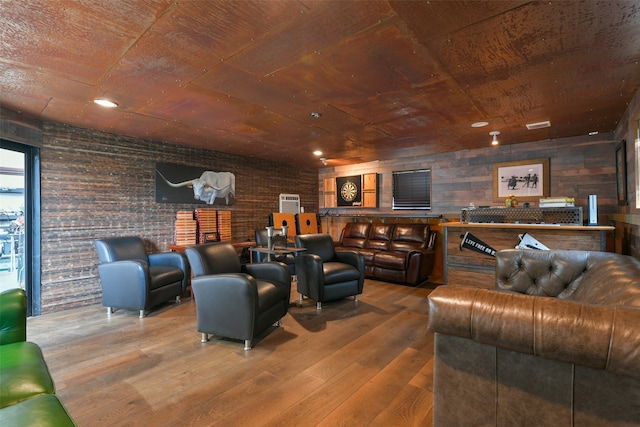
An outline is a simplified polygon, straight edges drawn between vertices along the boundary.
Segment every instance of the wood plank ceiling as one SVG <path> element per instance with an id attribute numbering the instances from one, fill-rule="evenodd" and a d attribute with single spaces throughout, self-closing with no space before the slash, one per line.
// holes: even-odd
<path id="1" fill-rule="evenodd" d="M 0 2 L 0 106 L 41 119 L 116 133 L 313 167 L 323 167 L 312 151 L 320 149 L 333 165 L 484 147 L 490 142 L 489 131 L 499 130 L 502 145 L 613 130 L 640 84 L 640 3 L 634 0 L 606 1 L 361 1 L 113 0 L 24 0 Z M 120 107 L 106 110 L 91 101 L 99 97 L 110 98 Z M 552 127 L 528 131 L 524 124 L 550 120 Z M 476 121 L 490 122 L 485 128 L 470 127 Z"/>

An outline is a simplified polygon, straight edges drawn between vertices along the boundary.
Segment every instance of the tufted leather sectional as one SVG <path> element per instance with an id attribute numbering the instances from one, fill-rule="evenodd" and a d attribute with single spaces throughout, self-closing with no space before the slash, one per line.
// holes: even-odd
<path id="1" fill-rule="evenodd" d="M 365 261 L 365 277 L 415 286 L 419 285 L 426 281 L 433 270 L 435 255 L 434 249 L 436 232 L 431 230 L 428 224 L 397 224 L 350 222 L 345 225 L 341 233 L 340 241 L 336 245 L 336 251 L 343 250 L 352 250 L 364 255 Z"/>
<path id="2" fill-rule="evenodd" d="M 602 252 L 556 250 L 552 251 L 506 250 L 496 253 L 496 290 L 451 285 L 439 287 L 430 294 L 429 326 L 435 333 L 434 388 L 434 426 L 470 425 L 603 426 L 640 425 L 640 261 L 632 257 Z"/>

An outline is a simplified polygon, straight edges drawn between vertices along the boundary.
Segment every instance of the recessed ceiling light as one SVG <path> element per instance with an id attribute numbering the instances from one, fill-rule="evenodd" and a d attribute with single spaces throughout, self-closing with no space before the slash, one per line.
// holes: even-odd
<path id="1" fill-rule="evenodd" d="M 312 118 L 319 118 L 321 115 L 321 113 L 317 112 L 311 112 L 311 114 L 310 114 Z"/>
<path id="2" fill-rule="evenodd" d="M 541 122 L 526 124 L 526 126 L 528 130 L 532 130 L 550 127 L 550 121 L 543 121 Z"/>
<path id="3" fill-rule="evenodd" d="M 317 150 L 313 152 L 314 155 L 319 156 L 323 154 L 322 151 Z"/>
<path id="4" fill-rule="evenodd" d="M 112 101 L 105 99 L 94 99 L 94 103 L 95 103 L 101 106 L 110 108 L 114 108 L 118 106 L 118 104 Z"/>
<path id="5" fill-rule="evenodd" d="M 470 124 L 472 125 L 470 126 L 476 128 L 487 126 L 489 123 L 485 121 L 481 121 Z"/>

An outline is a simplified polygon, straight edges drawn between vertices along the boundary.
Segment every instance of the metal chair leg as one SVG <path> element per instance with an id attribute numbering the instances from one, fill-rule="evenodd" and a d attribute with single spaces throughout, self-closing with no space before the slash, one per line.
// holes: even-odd
<path id="1" fill-rule="evenodd" d="M 281 327 L 282 325 L 282 321 L 280 320 L 282 319 L 278 320 L 275 324 L 276 327 Z"/>
<path id="2" fill-rule="evenodd" d="M 110 315 L 114 312 L 113 311 L 112 307 L 106 307 L 107 309 L 107 314 Z"/>
<path id="3" fill-rule="evenodd" d="M 317 310 L 321 310 L 322 308 L 322 304 L 321 302 L 317 302 L 316 305 Z"/>
<path id="4" fill-rule="evenodd" d="M 179 296 L 176 296 L 176 302 L 178 305 L 181 301 L 181 296 L 177 295 Z"/>
<path id="5" fill-rule="evenodd" d="M 358 302 L 358 295 L 355 295 L 354 298 L 354 302 Z"/>
<path id="6" fill-rule="evenodd" d="M 145 310 L 143 309 L 144 310 L 140 310 L 139 314 L 139 318 L 144 318 L 145 316 Z"/>
<path id="7" fill-rule="evenodd" d="M 244 340 L 244 348 L 245 352 L 246 350 L 250 350 L 251 348 L 251 340 Z"/>
<path id="8" fill-rule="evenodd" d="M 208 334 L 206 333 L 202 333 L 201 336 L 201 341 L 202 343 L 206 343 L 207 342 L 209 338 L 208 339 Z"/>

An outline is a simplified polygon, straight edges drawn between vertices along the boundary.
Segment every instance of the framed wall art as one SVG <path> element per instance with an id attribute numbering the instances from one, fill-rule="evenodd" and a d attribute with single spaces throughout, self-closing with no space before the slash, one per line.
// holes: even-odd
<path id="1" fill-rule="evenodd" d="M 626 140 L 622 140 L 616 147 L 616 173 L 617 195 L 618 205 L 622 206 L 626 206 L 628 202 L 627 197 L 626 162 Z"/>
<path id="2" fill-rule="evenodd" d="M 204 168 L 170 163 L 156 163 L 156 202 L 167 203 L 203 203 L 209 205 L 217 205 L 228 206 L 234 204 L 236 195 L 235 186 L 235 176 L 232 172 L 208 170 Z"/>
<path id="3" fill-rule="evenodd" d="M 550 192 L 549 171 L 549 159 L 537 159 L 529 160 L 493 164 L 493 195 L 494 201 L 504 201 L 508 195 L 514 195 L 520 201 L 538 201 L 539 198 L 548 197 Z"/>

